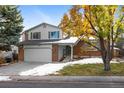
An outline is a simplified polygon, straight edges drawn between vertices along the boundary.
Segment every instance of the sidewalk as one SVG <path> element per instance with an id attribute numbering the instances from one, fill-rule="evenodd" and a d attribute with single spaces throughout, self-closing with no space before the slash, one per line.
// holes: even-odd
<path id="1" fill-rule="evenodd" d="M 9 78 L 13 80 L 11 81 L 33 81 L 48 82 L 117 82 L 124 83 L 124 76 L 12 76 Z"/>

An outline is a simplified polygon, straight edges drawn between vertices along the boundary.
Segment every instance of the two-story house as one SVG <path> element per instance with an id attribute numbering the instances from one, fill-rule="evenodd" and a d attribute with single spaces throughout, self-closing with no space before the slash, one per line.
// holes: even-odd
<path id="1" fill-rule="evenodd" d="M 20 61 L 31 62 L 57 62 L 61 61 L 65 58 L 68 57 L 68 59 L 72 60 L 74 58 L 79 58 L 85 56 L 100 56 L 100 52 L 94 49 L 89 49 L 88 52 L 84 51 L 83 50 L 88 46 L 82 42 L 82 41 L 75 37 L 66 37 L 66 39 L 63 35 L 63 32 L 61 30 L 58 26 L 50 25 L 52 24 L 43 23 L 41 24 L 40 24 L 23 32 L 22 35 L 22 42 L 20 42 L 19 53 L 19 59 Z"/>

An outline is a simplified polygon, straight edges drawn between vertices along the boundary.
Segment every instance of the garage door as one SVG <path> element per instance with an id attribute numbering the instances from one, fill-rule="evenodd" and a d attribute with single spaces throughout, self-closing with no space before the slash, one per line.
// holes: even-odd
<path id="1" fill-rule="evenodd" d="M 26 48 L 24 51 L 24 61 L 29 62 L 51 62 L 52 60 L 52 52 L 50 48 L 41 48 L 39 49 L 35 48 L 37 49 L 31 48 L 33 49 L 29 48 L 30 49 Z"/>

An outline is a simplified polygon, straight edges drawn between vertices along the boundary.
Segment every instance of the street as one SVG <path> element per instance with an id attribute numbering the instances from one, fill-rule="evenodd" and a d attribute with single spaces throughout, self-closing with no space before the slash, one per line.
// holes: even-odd
<path id="1" fill-rule="evenodd" d="M 120 83 L 122 82 L 56 82 L 46 81 L 48 82 L 44 81 L 46 82 L 40 81 L 5 81 L 7 82 L 3 81 L 5 82 L 0 82 L 0 88 L 124 88 L 124 82 Z"/>

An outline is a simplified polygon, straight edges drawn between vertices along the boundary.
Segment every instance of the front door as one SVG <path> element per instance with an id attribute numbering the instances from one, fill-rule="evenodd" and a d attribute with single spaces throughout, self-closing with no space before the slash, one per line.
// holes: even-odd
<path id="1" fill-rule="evenodd" d="M 71 47 L 70 46 L 66 46 L 66 56 L 70 56 L 71 54 Z"/>
<path id="2" fill-rule="evenodd" d="M 64 51 L 63 49 L 64 52 L 63 53 L 64 57 L 70 56 L 71 54 L 71 47 L 69 46 L 65 46 Z"/>

